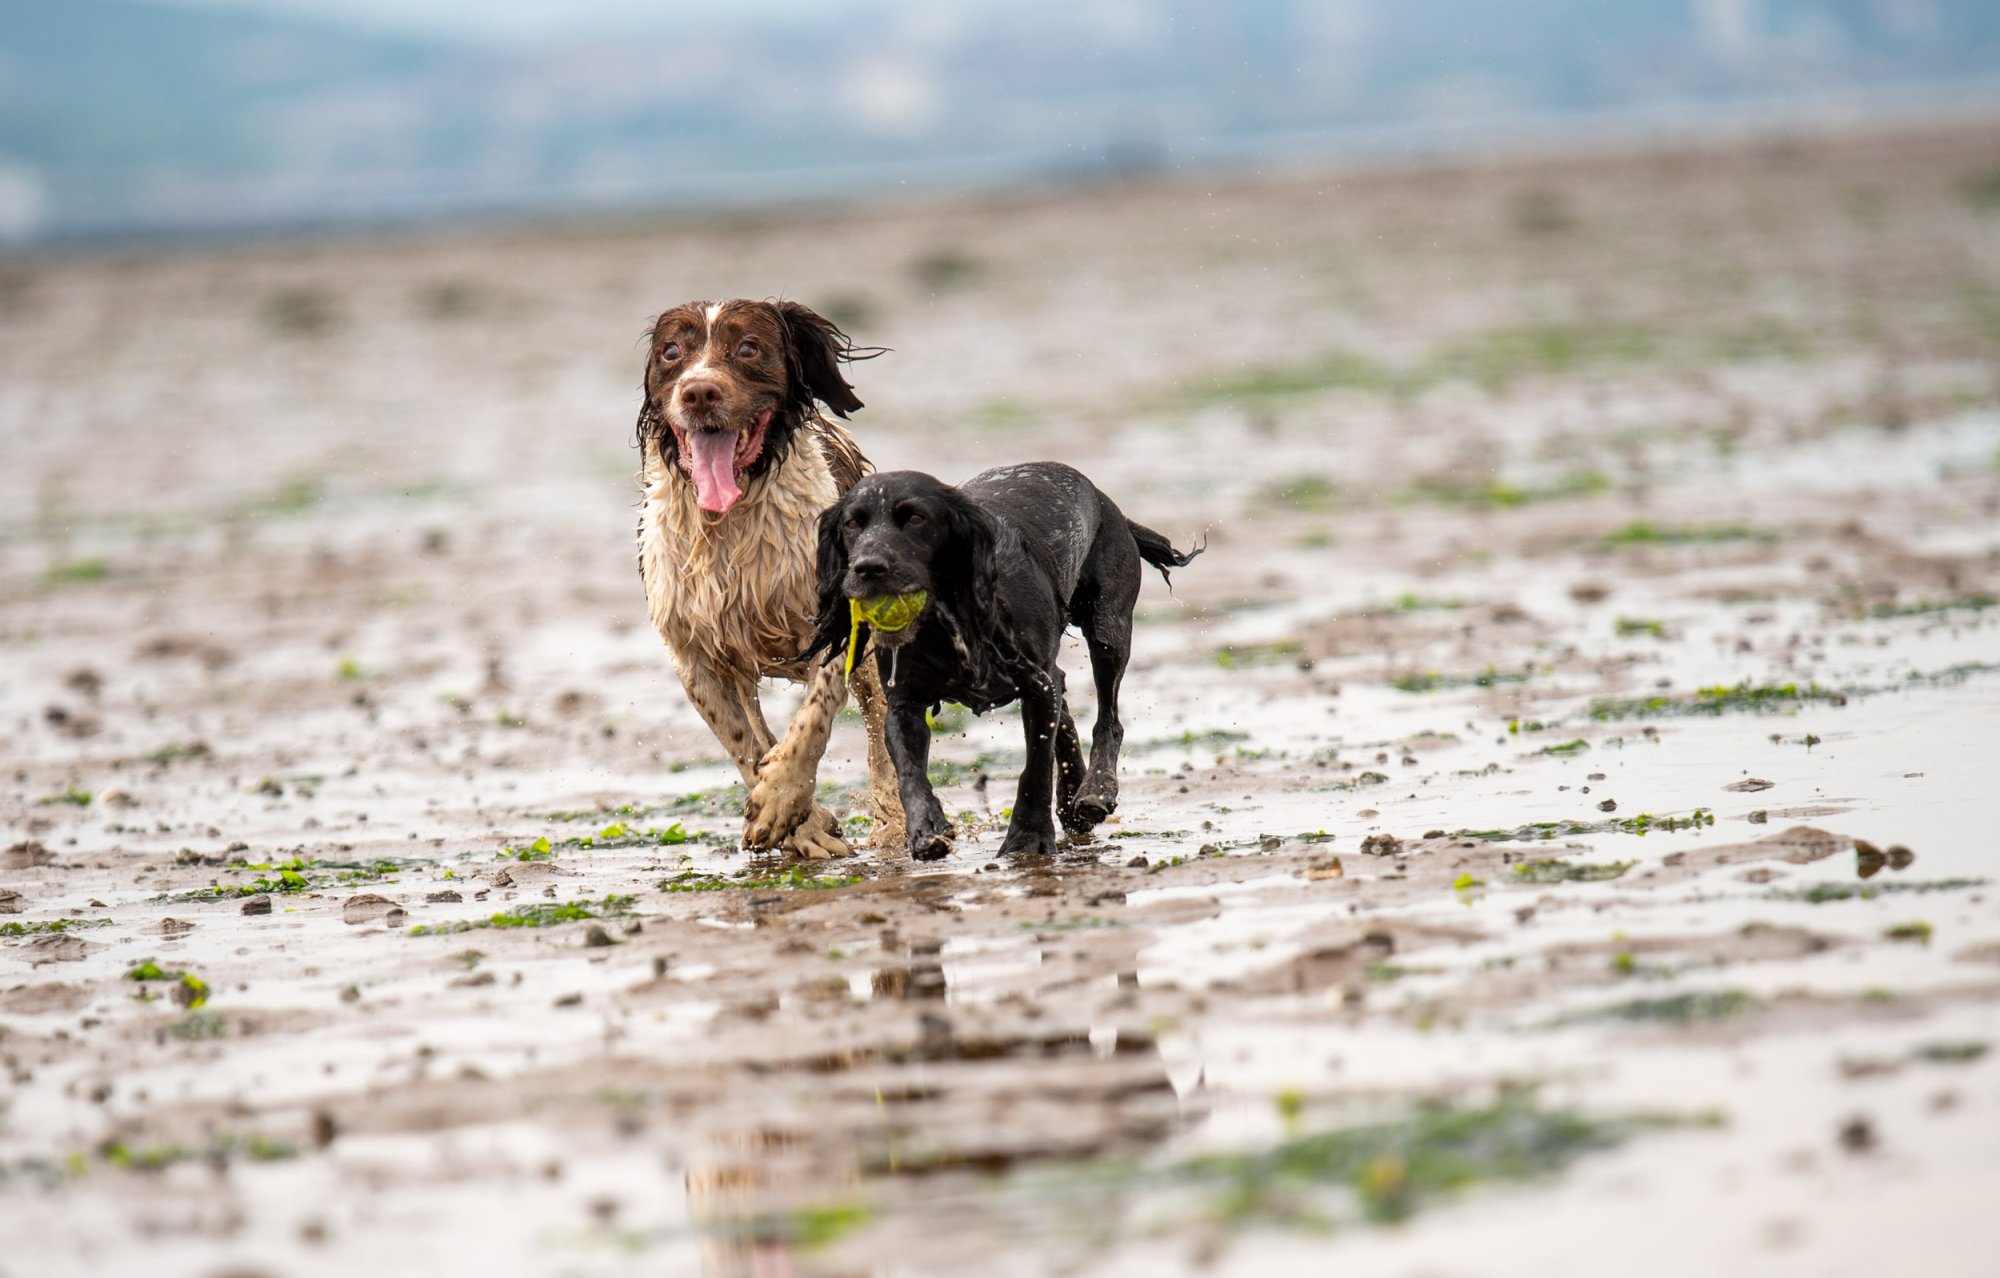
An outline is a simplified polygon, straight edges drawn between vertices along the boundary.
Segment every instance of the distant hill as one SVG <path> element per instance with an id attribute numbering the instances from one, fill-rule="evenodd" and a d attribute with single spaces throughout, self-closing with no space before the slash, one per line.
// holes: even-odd
<path id="1" fill-rule="evenodd" d="M 1132 169 L 1338 140 L 1340 129 L 1464 126 L 1503 117 L 1581 117 L 1668 105 L 1713 107 L 1905 86 L 1975 84 L 2000 75 L 2000 3 L 1990 0 L 1245 0 L 1229 4 L 868 0 L 783 19 L 708 15 L 700 27 L 531 45 L 400 37 L 305 21 L 107 0 L 0 0 L 0 238 L 23 239 L 417 216 L 475 209 L 686 203 L 868 186 L 892 174 L 938 184 Z"/>

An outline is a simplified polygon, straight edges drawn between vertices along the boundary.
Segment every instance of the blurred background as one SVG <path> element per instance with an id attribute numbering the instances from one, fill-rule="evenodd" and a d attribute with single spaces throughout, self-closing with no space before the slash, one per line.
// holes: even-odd
<path id="1" fill-rule="evenodd" d="M 751 6 L 615 0 L 585 6 L 538 0 L 0 0 L 0 237 L 18 243 L 87 237 L 440 218 L 503 212 L 706 206 L 820 195 L 1092 180 L 1113 175 L 1445 148 L 1588 131 L 1686 131 L 1804 113 L 1918 111 L 2000 90 L 2000 8 L 1986 0 L 1344 0 L 1244 0 L 1226 5 L 1115 0 L 862 0 L 838 5 L 782 0 Z"/>

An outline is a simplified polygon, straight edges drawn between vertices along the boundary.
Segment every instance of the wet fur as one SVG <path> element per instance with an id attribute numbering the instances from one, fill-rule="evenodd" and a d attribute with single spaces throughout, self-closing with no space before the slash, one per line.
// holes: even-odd
<path id="1" fill-rule="evenodd" d="M 839 371 L 857 352 L 837 327 L 797 303 L 702 302 L 666 311 L 654 325 L 645 399 L 637 421 L 645 499 L 638 530 L 639 567 L 652 622 L 666 644 L 688 696 L 751 788 L 743 839 L 747 847 L 782 846 L 805 857 L 845 853 L 835 818 L 813 799 L 818 761 L 848 690 L 835 667 L 800 660 L 815 596 L 815 532 L 819 515 L 868 471 L 868 463 L 846 430 L 819 414 L 817 403 L 842 416 L 863 406 Z M 742 384 L 728 387 L 736 409 L 767 402 L 773 409 L 760 454 L 744 472 L 742 497 L 720 517 L 700 510 L 668 422 L 676 376 L 659 352 L 665 339 L 707 319 L 713 309 L 725 311 L 775 349 L 763 368 L 740 370 Z M 871 677 L 854 683 L 867 726 L 877 837 L 897 837 L 901 825 L 892 768 L 886 755 L 880 692 Z M 781 739 L 774 737 L 763 716 L 757 682 L 769 676 L 807 683 L 807 699 Z"/>
<path id="2" fill-rule="evenodd" d="M 819 522 L 818 625 L 809 655 L 840 649 L 849 641 L 849 599 L 925 591 L 929 600 L 914 626 L 896 635 L 869 635 L 869 647 L 887 698 L 887 745 L 896 770 L 911 855 L 922 860 L 948 854 L 954 833 L 927 779 L 930 732 L 924 711 L 947 699 L 980 713 L 1019 699 L 1028 754 L 1001 853 L 1048 854 L 1056 847 L 1052 807 L 1066 829 L 1084 834 L 1116 809 L 1123 726 L 1117 710 L 1143 561 L 1165 571 L 1192 561 L 1158 533 L 1127 520 L 1113 502 L 1077 471 L 1052 462 L 988 470 L 956 489 L 918 472 L 894 472 L 861 479 Z M 1057 658 L 1064 627 L 1081 629 L 1089 649 L 1098 707 L 1089 760 L 1084 759 Z"/>

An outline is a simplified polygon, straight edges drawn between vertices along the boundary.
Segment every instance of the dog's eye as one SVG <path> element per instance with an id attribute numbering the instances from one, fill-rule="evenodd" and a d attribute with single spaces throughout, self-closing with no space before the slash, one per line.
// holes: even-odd
<path id="1" fill-rule="evenodd" d="M 858 517 L 850 516 L 844 522 L 844 527 L 849 530 L 858 530 L 863 526 L 861 521 Z"/>
<path id="2" fill-rule="evenodd" d="M 756 358 L 759 352 L 759 345 L 753 339 L 744 339 L 736 349 L 736 356 L 740 359 L 748 360 Z"/>
<path id="3" fill-rule="evenodd" d="M 913 511 L 908 514 L 905 521 L 905 527 L 918 527 L 923 525 L 926 521 L 925 516 L 920 512 Z"/>
<path id="4" fill-rule="evenodd" d="M 681 355 L 681 348 L 678 342 L 670 342 L 661 349 L 660 355 L 663 360 L 678 360 Z"/>

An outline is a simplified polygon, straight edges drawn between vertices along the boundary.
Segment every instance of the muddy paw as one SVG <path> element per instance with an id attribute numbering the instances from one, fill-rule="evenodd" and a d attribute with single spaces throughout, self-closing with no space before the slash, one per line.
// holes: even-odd
<path id="1" fill-rule="evenodd" d="M 951 853 L 956 831 L 948 821 L 943 819 L 940 815 L 922 822 L 908 834 L 908 847 L 911 858 L 921 861 L 929 861 L 941 859 Z"/>
<path id="2" fill-rule="evenodd" d="M 791 834 L 784 842 L 785 850 L 795 856 L 813 860 L 844 857 L 851 854 L 851 847 L 839 836 L 837 821 L 827 809 L 815 807 L 807 818 Z"/>
<path id="3" fill-rule="evenodd" d="M 1075 802 L 1071 801 L 1059 804 L 1057 813 L 1062 829 L 1075 836 L 1087 836 L 1103 818 L 1090 816 L 1083 813 Z"/>
<path id="4" fill-rule="evenodd" d="M 885 852 L 906 846 L 907 834 L 901 820 L 890 823 L 877 822 L 871 827 L 867 846 Z"/>
<path id="5" fill-rule="evenodd" d="M 760 849 L 773 847 L 790 836 L 814 813 L 813 788 L 810 782 L 801 783 L 767 766 L 745 801 L 743 843 L 746 848 Z"/>
<path id="6" fill-rule="evenodd" d="M 1105 821 L 1117 808 L 1118 787 L 1115 778 L 1094 775 L 1087 779 L 1075 800 L 1075 816 L 1084 823 L 1083 830 Z M 1066 819 L 1065 826 L 1075 832 L 1081 832 Z"/>
<path id="7" fill-rule="evenodd" d="M 1000 849 L 1001 856 L 1053 856 L 1057 850 L 1057 841 L 1053 830 L 1010 829 Z"/>

